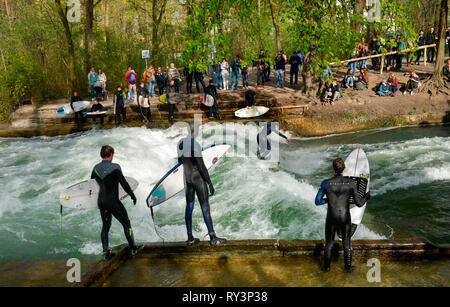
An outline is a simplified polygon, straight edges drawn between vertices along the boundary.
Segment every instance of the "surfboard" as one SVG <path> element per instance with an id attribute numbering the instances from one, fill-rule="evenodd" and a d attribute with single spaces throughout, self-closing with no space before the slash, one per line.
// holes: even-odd
<path id="1" fill-rule="evenodd" d="M 149 194 L 146 201 L 149 208 L 156 206 L 164 202 L 183 190 L 184 188 L 184 181 L 183 166 L 181 162 L 179 162 L 162 177 L 153 188 Z M 220 144 L 215 144 L 202 149 L 202 155 L 206 168 L 209 169 L 218 162 L 223 155 L 231 148 L 231 145 L 224 143 Z"/>
<path id="2" fill-rule="evenodd" d="M 343 175 L 350 178 L 354 180 L 357 185 L 358 194 L 362 197 L 369 191 L 370 177 L 370 169 L 369 162 L 365 153 L 362 148 L 358 148 L 353 150 L 345 160 L 345 164 L 346 168 L 344 170 Z M 363 205 L 365 206 L 359 207 L 355 205 L 353 197 L 350 197 L 349 204 L 350 202 L 350 211 L 352 226 L 352 230 L 351 235 L 353 236 L 356 231 L 359 224 L 360 224 L 367 206 L 367 203 Z M 339 233 L 338 232 L 338 236 L 341 237 Z"/>
<path id="3" fill-rule="evenodd" d="M 110 111 L 102 111 L 100 112 L 86 112 L 85 115 L 88 116 L 104 115 Z"/>
<path id="4" fill-rule="evenodd" d="M 247 109 L 248 108 L 243 108 L 236 111 L 235 112 L 235 116 L 241 118 L 249 118 L 261 116 L 269 111 L 269 108 L 262 106 L 253 106 L 253 108 L 251 107 Z"/>
<path id="5" fill-rule="evenodd" d="M 200 99 L 202 103 L 206 106 L 210 107 L 214 105 L 214 98 L 210 95 L 206 95 L 206 100 L 204 99 L 204 95 L 201 95 Z"/>
<path id="6" fill-rule="evenodd" d="M 100 188 L 98 184 L 94 178 L 89 180 L 83 181 L 73 185 L 67 188 L 61 192 L 59 199 L 61 205 L 68 208 L 79 209 L 93 209 L 98 208 L 98 197 Z M 138 187 L 139 183 L 133 178 L 129 177 L 125 177 L 130 186 L 133 191 Z M 119 199 L 121 200 L 128 196 L 119 183 Z"/>
<path id="7" fill-rule="evenodd" d="M 90 102 L 88 101 L 78 101 L 73 103 L 73 106 L 76 112 L 81 111 L 87 108 L 90 104 Z M 57 114 L 69 114 L 73 113 L 70 103 L 61 107 L 56 110 Z"/>

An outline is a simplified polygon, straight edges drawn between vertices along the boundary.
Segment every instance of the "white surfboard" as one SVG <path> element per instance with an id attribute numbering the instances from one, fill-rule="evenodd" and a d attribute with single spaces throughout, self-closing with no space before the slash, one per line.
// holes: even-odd
<path id="1" fill-rule="evenodd" d="M 369 162 L 365 153 L 362 148 L 358 148 L 353 150 L 345 160 L 345 167 L 343 175 L 351 178 L 357 183 L 358 193 L 362 197 L 369 191 L 370 177 L 370 171 Z M 354 203 L 353 196 L 350 199 L 350 211 L 352 226 L 352 237 L 355 232 L 363 217 L 366 207 L 367 203 L 360 207 L 356 206 Z"/>
<path id="2" fill-rule="evenodd" d="M 76 184 L 69 187 L 62 191 L 59 198 L 60 204 L 65 207 L 77 209 L 94 209 L 98 208 L 98 204 L 99 186 L 95 179 L 91 179 Z M 130 186 L 133 191 L 138 187 L 139 183 L 133 178 L 129 177 L 125 177 Z M 123 190 L 123 188 L 119 183 L 119 195 L 120 201 L 129 195 Z"/>
<path id="3" fill-rule="evenodd" d="M 81 111 L 87 108 L 90 104 L 90 102 L 88 101 L 78 101 L 73 103 L 73 107 L 77 113 L 78 112 Z M 57 114 L 69 114 L 73 113 L 73 111 L 69 103 L 57 109 Z"/>
<path id="4" fill-rule="evenodd" d="M 184 181 L 183 166 L 181 162 L 179 162 L 163 176 L 153 188 L 147 198 L 147 206 L 152 207 L 157 206 L 180 192 L 184 189 Z M 203 149 L 202 154 L 206 168 L 209 169 L 218 162 L 221 157 L 231 148 L 231 145 L 223 143 L 224 144 L 215 144 Z"/>
<path id="5" fill-rule="evenodd" d="M 201 99 L 201 102 L 206 106 L 210 107 L 214 105 L 214 98 L 210 95 L 206 95 L 206 101 L 205 99 Z M 202 96 L 203 98 L 203 95 Z"/>
<path id="6" fill-rule="evenodd" d="M 110 111 L 101 111 L 99 112 L 86 112 L 86 114 L 84 115 L 89 116 L 93 116 L 104 115 Z"/>
<path id="7" fill-rule="evenodd" d="M 241 118 L 249 118 L 261 116 L 269 111 L 269 108 L 262 106 L 253 106 L 253 109 L 252 107 L 239 109 L 240 110 L 235 111 L 235 116 Z"/>

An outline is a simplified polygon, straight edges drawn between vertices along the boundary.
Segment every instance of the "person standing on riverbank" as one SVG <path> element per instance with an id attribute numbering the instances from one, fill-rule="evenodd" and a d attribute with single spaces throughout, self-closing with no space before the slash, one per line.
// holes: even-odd
<path id="1" fill-rule="evenodd" d="M 95 96 L 94 85 L 98 80 L 98 75 L 95 71 L 94 67 L 91 67 L 91 71 L 88 74 L 88 80 L 91 91 L 91 100 L 94 100 Z"/>
<path id="2" fill-rule="evenodd" d="M 81 99 L 78 95 L 77 91 L 74 91 L 73 93 L 73 97 L 71 98 L 70 105 L 73 112 L 74 113 L 75 121 L 76 124 L 79 125 L 84 122 L 85 119 L 83 115 L 83 110 L 79 111 L 75 111 L 73 104 L 74 103 L 78 101 L 81 101 Z"/>
<path id="3" fill-rule="evenodd" d="M 333 169 L 335 176 L 322 182 L 319 190 L 316 196 L 315 201 L 316 206 L 328 204 L 325 228 L 325 234 L 326 244 L 324 254 L 324 262 L 321 268 L 323 271 L 328 272 L 330 268 L 331 258 L 331 253 L 334 242 L 336 232 L 339 231 L 342 235 L 342 241 L 344 252 L 344 256 L 345 270 L 349 273 L 355 268 L 352 266 L 351 241 L 351 221 L 349 199 L 353 195 L 355 203 L 358 207 L 362 207 L 370 198 L 370 192 L 366 193 L 363 199 L 359 194 L 355 182 L 350 178 L 343 177 L 343 172 L 345 168 L 345 163 L 340 157 L 332 161 Z"/>
<path id="4" fill-rule="evenodd" d="M 134 205 L 136 205 L 136 197 L 133 191 L 123 175 L 121 168 L 118 164 L 112 162 L 114 155 L 114 148 L 108 145 L 105 145 L 101 147 L 100 155 L 103 161 L 95 165 L 91 174 L 91 178 L 96 180 L 100 187 L 98 199 L 98 206 L 100 210 L 103 226 L 102 224 L 101 238 L 103 250 L 103 260 L 106 261 L 112 258 L 116 254 L 109 249 L 109 243 L 108 234 L 110 229 L 113 216 L 121 223 L 132 254 L 134 256 L 145 247 L 143 244 L 136 245 L 133 234 L 130 221 L 126 209 L 119 199 L 119 183 L 132 200 Z"/>
<path id="5" fill-rule="evenodd" d="M 136 89 L 137 75 L 135 71 L 133 70 L 131 66 L 129 66 L 125 75 L 128 87 L 128 99 L 131 101 L 133 101 L 135 97 L 136 93 Z"/>
<path id="6" fill-rule="evenodd" d="M 125 96 L 126 96 L 122 89 L 121 85 L 118 85 L 117 90 L 115 91 L 113 100 L 114 106 L 114 113 L 116 117 L 116 123 L 118 126 L 121 122 L 121 114 L 125 125 L 127 121 L 126 118 L 126 109 Z"/>

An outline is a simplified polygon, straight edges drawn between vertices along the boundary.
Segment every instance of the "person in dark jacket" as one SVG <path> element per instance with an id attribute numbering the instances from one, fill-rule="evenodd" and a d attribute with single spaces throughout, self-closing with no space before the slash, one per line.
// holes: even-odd
<path id="1" fill-rule="evenodd" d="M 293 85 L 293 80 L 295 75 L 295 84 L 299 83 L 298 82 L 298 79 L 299 65 L 301 65 L 301 60 L 296 51 L 295 50 L 289 60 L 289 64 L 291 65 L 290 72 L 290 85 Z"/>
<path id="2" fill-rule="evenodd" d="M 222 78 L 220 61 L 217 61 L 217 59 L 213 65 L 213 70 L 214 84 L 217 90 L 218 89 L 222 89 Z"/>
<path id="3" fill-rule="evenodd" d="M 419 47 L 425 45 L 425 41 L 424 32 L 422 31 L 420 31 L 419 34 L 418 42 L 417 43 Z M 423 49 L 419 49 L 421 50 L 417 50 L 416 54 L 417 56 L 415 62 L 416 65 L 419 65 L 421 56 L 423 55 Z"/>
<path id="4" fill-rule="evenodd" d="M 179 101 L 178 102 L 179 96 L 178 98 L 179 94 L 175 85 L 175 81 L 176 80 L 172 79 L 169 82 L 169 86 L 167 87 L 166 94 L 166 100 L 168 104 L 169 102 L 169 118 L 168 118 L 170 123 L 173 123 L 174 119 L 174 114 L 175 106 Z"/>
<path id="5" fill-rule="evenodd" d="M 92 105 L 90 112 L 93 113 L 103 112 L 103 105 L 99 103 L 99 102 L 96 98 L 94 101 L 93 107 Z M 97 118 L 100 118 L 100 124 L 103 125 L 104 117 L 103 113 L 98 115 L 94 115 L 92 116 L 93 122 L 96 126 L 97 122 Z"/>
<path id="6" fill-rule="evenodd" d="M 398 71 L 400 71 L 402 67 L 402 64 L 403 54 L 400 52 L 398 54 L 394 55 L 395 63 L 395 69 Z M 396 38 L 395 43 L 392 49 L 393 51 L 401 51 L 403 47 L 403 42 L 400 35 L 397 35 Z"/>
<path id="7" fill-rule="evenodd" d="M 334 78 L 332 82 L 329 86 L 326 90 L 326 91 L 323 104 L 330 103 L 332 106 L 336 100 L 340 97 L 340 90 L 339 85 L 335 79 Z"/>
<path id="8" fill-rule="evenodd" d="M 160 96 L 163 94 L 164 94 L 165 82 L 165 75 L 162 71 L 161 67 L 158 67 L 157 72 L 155 76 L 156 81 L 158 90 L 159 97 Z"/>
<path id="9" fill-rule="evenodd" d="M 259 58 L 257 61 L 257 84 L 256 88 L 260 87 L 263 88 L 264 88 L 265 75 L 265 62 L 264 58 Z"/>
<path id="10" fill-rule="evenodd" d="M 139 107 L 140 112 L 141 114 L 141 118 L 142 122 L 147 122 L 145 121 L 151 122 L 151 113 L 149 101 L 149 92 L 147 88 L 145 88 L 145 86 L 144 82 L 140 82 L 137 91 L 137 100 Z"/>
<path id="11" fill-rule="evenodd" d="M 280 52 L 275 59 L 276 79 L 276 87 L 279 87 L 279 85 L 282 89 L 284 86 L 284 81 L 285 63 L 286 65 L 284 58 Z"/>
<path id="12" fill-rule="evenodd" d="M 194 70 L 194 81 L 195 79 L 197 93 L 200 93 L 199 82 L 202 86 L 202 90 L 204 91 L 205 89 L 205 85 L 204 81 L 203 72 L 200 70 L 196 68 Z"/>
<path id="13" fill-rule="evenodd" d="M 136 205 L 136 197 L 133 191 L 123 175 L 121 168 L 118 164 L 112 162 L 114 155 L 114 149 L 110 146 L 106 145 L 101 147 L 100 155 L 103 160 L 94 167 L 91 175 L 91 179 L 95 179 L 99 185 L 100 189 L 98 197 L 98 204 L 103 224 L 101 234 L 101 238 L 103 249 L 103 260 L 106 261 L 112 258 L 116 254 L 109 249 L 108 233 L 110 229 L 113 216 L 121 223 L 132 254 L 135 255 L 144 248 L 143 244 L 136 245 L 133 234 L 130 221 L 126 210 L 119 198 L 119 183 L 132 200 L 134 205 Z"/>
<path id="14" fill-rule="evenodd" d="M 194 74 L 193 72 L 190 72 L 189 67 L 184 67 L 183 72 L 183 76 L 185 77 L 186 81 L 186 93 L 188 94 L 192 93 L 193 78 Z"/>
<path id="15" fill-rule="evenodd" d="M 255 91 L 251 90 L 247 90 L 245 93 L 245 101 L 247 109 L 251 107 L 252 108 L 253 108 L 255 101 L 256 94 Z"/>
<path id="16" fill-rule="evenodd" d="M 73 97 L 71 98 L 70 105 L 75 117 L 75 123 L 78 125 L 85 122 L 85 118 L 83 115 L 83 110 L 77 111 L 75 111 L 75 109 L 73 105 L 74 102 L 81 101 L 80 97 L 78 95 L 77 91 L 74 91 L 73 93 Z"/>
<path id="17" fill-rule="evenodd" d="M 379 49 L 380 49 L 377 38 L 374 36 L 370 42 L 369 45 L 369 49 L 370 55 L 378 55 L 379 53 Z M 372 69 L 377 69 L 379 62 L 379 58 L 372 58 Z"/>
<path id="18" fill-rule="evenodd" d="M 370 192 L 366 193 L 363 198 L 358 194 L 357 186 L 353 180 L 342 175 L 345 168 L 345 162 L 340 158 L 336 158 L 333 162 L 334 177 L 323 181 L 317 194 L 315 200 L 316 206 L 320 206 L 328 203 L 327 216 L 326 215 L 325 234 L 326 244 L 324 254 L 324 262 L 320 269 L 328 272 L 330 268 L 331 258 L 331 254 L 334 242 L 336 232 L 341 233 L 344 252 L 344 257 L 345 269 L 349 274 L 354 268 L 352 264 L 351 244 L 352 226 L 350 212 L 350 205 L 349 200 L 352 195 L 357 207 L 362 207 L 370 198 Z"/>
<path id="19" fill-rule="evenodd" d="M 426 45 L 437 44 L 438 40 L 438 37 L 436 33 L 435 32 L 433 26 L 432 28 L 431 26 L 430 31 L 425 37 L 425 41 Z M 428 47 L 427 50 L 427 62 L 429 63 L 433 63 L 435 54 L 436 47 Z"/>
<path id="20" fill-rule="evenodd" d="M 126 107 L 125 99 L 126 95 L 123 91 L 121 85 L 118 85 L 116 90 L 114 94 L 113 102 L 114 106 L 114 113 L 116 117 L 116 123 L 118 126 L 121 122 L 121 114 L 123 119 L 123 123 L 125 124 L 127 123 L 126 114 Z"/>
<path id="21" fill-rule="evenodd" d="M 216 115 L 219 120 L 222 120 L 222 118 L 219 112 L 218 107 L 218 95 L 216 87 L 215 88 L 213 80 L 209 80 L 209 84 L 207 88 L 206 86 L 204 93 L 204 98 L 206 102 L 207 96 L 208 95 L 209 95 L 214 98 L 214 102 L 213 106 L 209 107 L 209 118 L 212 119 L 213 119 L 212 114 L 213 108 Z"/>

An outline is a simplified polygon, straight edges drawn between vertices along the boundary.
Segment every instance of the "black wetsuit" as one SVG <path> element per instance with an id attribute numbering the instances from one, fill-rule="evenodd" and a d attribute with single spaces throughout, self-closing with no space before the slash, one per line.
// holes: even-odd
<path id="1" fill-rule="evenodd" d="M 97 112 L 101 112 L 103 111 L 103 107 L 102 104 L 98 103 L 96 104 L 95 104 L 91 107 L 91 111 L 89 112 L 93 113 L 99 111 Z M 104 114 L 100 114 L 98 115 L 94 115 L 92 116 L 94 125 L 95 124 L 97 124 L 97 118 L 100 118 L 100 122 L 102 126 L 103 125 L 104 119 Z"/>
<path id="2" fill-rule="evenodd" d="M 262 126 L 262 130 L 258 133 L 257 138 L 258 150 L 257 154 L 260 159 L 265 159 L 269 154 L 271 150 L 271 145 L 268 139 L 268 136 L 273 132 L 285 139 L 287 139 L 287 137 L 282 133 L 277 130 L 278 129 L 273 128 L 271 123 L 269 123 Z"/>
<path id="3" fill-rule="evenodd" d="M 245 99 L 246 107 L 252 107 L 254 105 L 256 93 L 252 90 L 249 90 L 245 92 Z"/>
<path id="4" fill-rule="evenodd" d="M 195 193 L 201 206 L 203 217 L 209 233 L 215 235 L 212 221 L 210 213 L 208 186 L 212 185 L 207 168 L 204 163 L 202 155 L 201 145 L 192 138 L 184 138 L 179 141 L 177 148 L 179 161 L 183 163 L 186 197 L 186 204 L 185 219 L 188 237 L 192 237 L 192 213 L 194 208 L 195 198 Z"/>
<path id="5" fill-rule="evenodd" d="M 126 123 L 126 114 L 125 99 L 123 95 L 123 91 L 118 91 L 116 90 L 114 94 L 113 103 L 114 101 L 114 112 L 116 116 L 116 124 L 120 124 L 121 120 L 121 116 L 122 114 L 123 122 Z"/>
<path id="6" fill-rule="evenodd" d="M 325 230 L 326 243 L 324 255 L 324 269 L 329 270 L 331 258 L 331 253 L 334 242 L 336 232 L 339 231 L 342 235 L 342 240 L 344 251 L 344 255 L 345 269 L 351 270 L 351 246 L 350 242 L 352 230 L 349 199 L 353 195 L 354 202 L 358 207 L 362 207 L 370 197 L 370 194 L 366 194 L 363 198 L 358 193 L 357 186 L 353 179 L 336 174 L 333 178 L 323 181 L 315 199 L 315 204 L 318 206 L 328 203 L 328 207 Z M 326 194 L 327 198 L 323 199 Z"/>
<path id="7" fill-rule="evenodd" d="M 107 160 L 104 160 L 96 165 L 93 170 L 91 175 L 91 179 L 95 179 L 100 186 L 100 190 L 98 200 L 98 204 L 103 224 L 101 235 L 102 244 L 104 252 L 108 251 L 109 247 L 108 238 L 108 234 L 110 229 L 113 216 L 122 224 L 126 238 L 131 249 L 136 249 L 130 221 L 126 210 L 119 198 L 119 183 L 128 195 L 130 195 L 134 201 L 136 198 L 131 188 L 122 173 L 120 166 L 117 164 Z"/>

